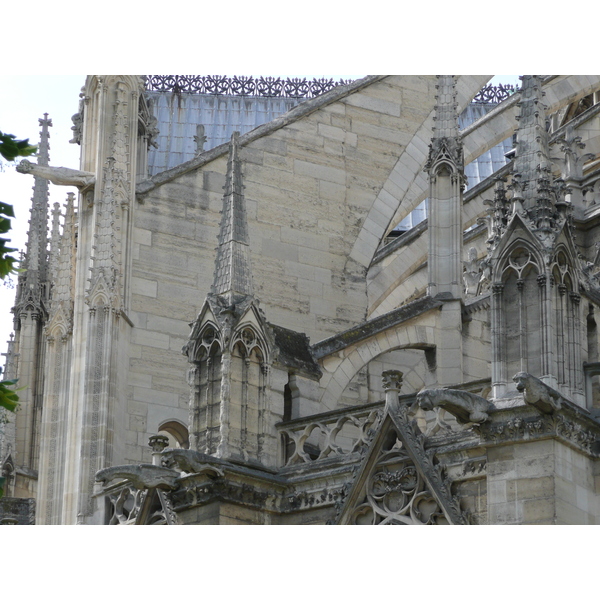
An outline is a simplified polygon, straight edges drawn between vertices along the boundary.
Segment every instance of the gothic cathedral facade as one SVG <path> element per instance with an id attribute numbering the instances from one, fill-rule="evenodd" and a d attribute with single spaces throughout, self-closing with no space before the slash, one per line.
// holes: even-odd
<path id="1" fill-rule="evenodd" d="M 238 80 L 235 98 L 180 89 L 150 89 L 148 77 L 88 76 L 73 129 L 82 156 L 78 169 L 51 166 L 48 151 L 50 118 L 43 117 L 37 163 L 23 161 L 17 169 L 35 181 L 28 243 L 14 307 L 15 337 L 9 344 L 5 377 L 20 379 L 22 407 L 0 429 L 0 467 L 7 483 L 0 516 L 6 523 L 69 524 L 594 524 L 600 521 L 600 364 L 596 315 L 600 312 L 600 76 L 522 76 L 521 87 L 465 125 L 464 116 L 489 78 L 485 76 L 368 76 L 292 102 L 249 127 L 257 105 Z M 48 212 L 48 184 L 70 186 L 65 205 Z M 427 205 L 427 220 L 398 229 L 418 207 Z M 224 115 L 234 115 L 247 125 L 226 130 Z M 473 182 L 473 165 L 493 167 Z M 211 104 L 208 122 L 197 116 Z"/>

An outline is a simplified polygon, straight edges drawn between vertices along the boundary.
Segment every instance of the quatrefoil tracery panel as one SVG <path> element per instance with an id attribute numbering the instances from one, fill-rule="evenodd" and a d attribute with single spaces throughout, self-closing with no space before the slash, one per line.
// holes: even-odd
<path id="1" fill-rule="evenodd" d="M 394 524 L 449 524 L 441 508 L 426 486 L 425 482 L 398 439 L 391 449 L 382 451 L 367 480 L 362 501 L 353 511 L 349 522 L 353 524 L 379 525 Z"/>

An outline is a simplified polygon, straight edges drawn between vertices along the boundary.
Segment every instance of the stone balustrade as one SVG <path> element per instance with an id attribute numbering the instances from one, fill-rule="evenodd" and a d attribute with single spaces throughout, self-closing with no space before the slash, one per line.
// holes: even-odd
<path id="1" fill-rule="evenodd" d="M 333 411 L 282 423 L 278 427 L 281 434 L 282 444 L 282 457 L 284 466 L 311 462 L 337 456 L 355 453 L 368 444 L 382 416 L 384 403 L 378 402 L 363 406 Z"/>

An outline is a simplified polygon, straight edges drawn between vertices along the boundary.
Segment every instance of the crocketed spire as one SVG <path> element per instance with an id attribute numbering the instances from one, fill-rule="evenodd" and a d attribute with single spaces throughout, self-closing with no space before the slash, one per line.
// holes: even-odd
<path id="1" fill-rule="evenodd" d="M 433 133 L 428 159 L 425 168 L 432 176 L 441 168 L 447 168 L 456 173 L 462 173 L 463 167 L 463 161 L 462 148 L 459 136 L 458 118 L 455 83 L 457 79 L 452 75 L 438 75 L 436 87 L 437 91 L 436 98 Z"/>
<path id="2" fill-rule="evenodd" d="M 249 255 L 249 240 L 247 220 L 243 191 L 241 167 L 241 162 L 239 156 L 239 132 L 234 132 L 231 137 L 221 223 L 218 239 L 219 243 L 216 257 L 214 279 L 212 290 L 213 294 L 237 294 L 249 296 L 253 294 L 252 280 Z"/>
<path id="3" fill-rule="evenodd" d="M 20 278 L 16 301 L 18 312 L 23 308 L 37 310 L 41 308 L 42 296 L 41 285 L 47 280 L 48 242 L 48 213 L 49 181 L 34 175 L 34 183 L 31 213 L 24 262 L 21 266 L 24 270 L 23 274 Z M 40 142 L 38 150 L 38 165 L 49 166 L 49 127 L 53 125 L 46 112 L 43 119 L 38 120 L 42 128 L 40 134 Z"/>
<path id="4" fill-rule="evenodd" d="M 548 136 L 546 128 L 546 120 L 545 107 L 541 100 L 544 94 L 541 89 L 541 81 L 539 76 L 531 75 L 521 77 L 522 82 L 520 106 L 520 114 L 518 120 L 516 155 L 514 167 L 514 174 L 517 181 L 512 183 L 525 209 L 533 208 L 538 194 L 538 183 L 542 174 L 549 173 L 550 166 Z"/>
<path id="5" fill-rule="evenodd" d="M 454 138 L 458 136 L 458 121 L 455 82 L 455 77 L 452 75 L 437 75 L 438 82 L 436 86 L 437 90 L 435 112 L 434 139 L 447 138 Z"/>
<path id="6" fill-rule="evenodd" d="M 57 252 L 57 274 L 54 282 L 53 303 L 71 300 L 72 295 L 72 289 L 74 277 L 74 269 L 73 260 L 76 217 L 74 206 L 74 201 L 75 195 L 72 193 L 68 193 L 65 209 L 65 217 L 64 221 L 63 232 Z"/>

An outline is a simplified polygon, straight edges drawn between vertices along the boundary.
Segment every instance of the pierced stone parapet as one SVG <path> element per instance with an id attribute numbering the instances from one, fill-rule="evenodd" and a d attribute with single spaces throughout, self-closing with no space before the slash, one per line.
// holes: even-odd
<path id="1" fill-rule="evenodd" d="M 214 95 L 251 96 L 270 97 L 309 98 L 318 96 L 338 86 L 351 84 L 353 80 L 342 80 L 336 81 L 324 78 L 308 80 L 304 78 L 293 78 L 238 76 L 231 77 L 216 75 L 211 76 L 189 75 L 147 75 L 146 80 L 146 90 L 179 93 L 190 93 Z"/>
<path id="2" fill-rule="evenodd" d="M 475 103 L 493 104 L 502 102 L 507 99 L 520 89 L 519 88 L 509 84 L 505 85 L 500 84 L 499 86 L 487 85 L 482 88 L 473 99 L 472 102 Z"/>
<path id="3" fill-rule="evenodd" d="M 293 78 L 238 76 L 231 77 L 216 75 L 146 75 L 146 90 L 150 91 L 220 95 L 276 97 L 309 98 L 318 96 L 336 87 L 353 83 L 350 79 L 336 81 L 324 78 L 308 80 L 304 78 Z M 484 86 L 473 99 L 472 102 L 482 104 L 497 104 L 507 99 L 519 89 L 512 85 L 501 85 L 496 86 L 490 85 Z"/>
<path id="4" fill-rule="evenodd" d="M 341 456 L 359 452 L 368 445 L 382 416 L 383 403 L 376 403 L 358 409 L 354 408 L 343 411 L 338 410 L 313 416 L 309 419 L 305 418 L 285 423 L 277 426 L 282 436 L 284 451 L 284 466 L 288 466 L 301 463 L 310 463 L 337 456 Z"/>

